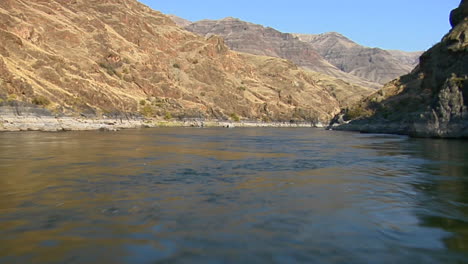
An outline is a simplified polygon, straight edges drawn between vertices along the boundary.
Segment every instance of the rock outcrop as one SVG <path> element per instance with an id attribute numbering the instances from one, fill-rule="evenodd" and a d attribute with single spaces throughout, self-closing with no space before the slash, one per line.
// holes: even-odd
<path id="1" fill-rule="evenodd" d="M 311 44 L 317 52 L 329 62 L 338 68 L 343 71 L 364 79 L 382 84 L 384 84 L 402 75 L 409 73 L 416 66 L 419 61 L 418 59 L 422 52 L 407 52 L 395 50 L 385 50 L 377 48 L 370 48 L 362 46 L 352 41 L 339 33 L 333 32 L 315 35 L 301 34 L 294 34 L 301 40 Z"/>
<path id="2" fill-rule="evenodd" d="M 331 77 L 302 70 L 288 60 L 257 56 L 235 52 L 229 49 L 222 38 L 215 36 L 204 38 L 180 28 L 168 17 L 133 0 L 1 0 L 0 8 L 0 106 L 14 102 L 26 102 L 45 108 L 55 114 L 97 116 L 131 113 L 148 117 L 167 118 L 185 118 L 271 120 L 326 121 L 339 111 L 340 107 L 369 93 L 369 89 L 341 81 Z"/>
<path id="3" fill-rule="evenodd" d="M 203 20 L 195 22 L 185 27 L 186 29 L 190 31 L 206 37 L 217 35 L 223 37 L 226 43 L 231 49 L 242 52 L 258 55 L 268 56 L 287 59 L 304 68 L 317 72 L 323 73 L 343 80 L 347 82 L 377 89 L 381 87 L 381 84 L 364 79 L 340 70 L 325 59 L 318 53 L 313 45 L 300 40 L 292 34 L 280 32 L 272 28 L 243 21 L 232 17 L 228 17 L 221 20 Z"/>
<path id="4" fill-rule="evenodd" d="M 450 20 L 453 26 L 450 32 L 437 44 L 421 56 L 420 63 L 413 72 L 389 83 L 381 90 L 375 93 L 364 100 L 342 112 L 345 121 L 349 119 L 354 120 L 335 129 L 356 130 L 365 132 L 398 133 L 421 137 L 468 138 L 468 38 L 468 0 L 463 0 L 458 8 L 452 11 Z"/>

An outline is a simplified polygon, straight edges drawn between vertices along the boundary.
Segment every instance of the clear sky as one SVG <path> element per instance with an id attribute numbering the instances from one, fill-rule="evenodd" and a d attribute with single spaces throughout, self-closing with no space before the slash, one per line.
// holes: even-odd
<path id="1" fill-rule="evenodd" d="M 254 23 L 272 27 L 283 32 L 316 34 L 325 32 L 336 31 L 365 46 L 409 51 L 426 50 L 441 39 L 450 30 L 449 17 L 450 11 L 459 5 L 460 0 L 267 0 L 163 0 L 138 0 L 154 9 L 167 14 L 173 14 L 192 21 L 204 19 L 219 19 L 230 16 Z"/>

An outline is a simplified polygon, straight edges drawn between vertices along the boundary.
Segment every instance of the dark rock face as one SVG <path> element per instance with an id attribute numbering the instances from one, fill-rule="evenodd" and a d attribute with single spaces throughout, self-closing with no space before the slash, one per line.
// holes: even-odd
<path id="1" fill-rule="evenodd" d="M 468 1 L 464 0 L 462 0 L 460 4 L 460 7 L 452 11 L 450 17 L 450 22 L 452 26 L 453 27 L 454 27 L 460 23 L 461 23 L 463 19 L 465 19 L 468 15 Z"/>
<path id="2" fill-rule="evenodd" d="M 454 76 L 446 81 L 442 88 L 435 99 L 432 115 L 426 116 L 424 122 L 416 123 L 413 126 L 412 134 L 427 136 L 438 135 L 442 135 L 446 137 L 468 137 L 468 116 L 466 96 L 468 91 L 466 91 L 467 83 L 467 79 L 462 80 L 458 79 Z"/>
<path id="3" fill-rule="evenodd" d="M 304 68 L 336 77 L 351 83 L 373 88 L 381 88 L 380 84 L 343 71 L 325 59 L 316 51 L 315 46 L 301 40 L 292 34 L 280 32 L 272 28 L 250 23 L 234 18 L 227 18 L 220 20 L 202 20 L 191 24 L 185 27 L 187 30 L 206 37 L 213 35 L 217 35 L 223 37 L 230 48 L 237 51 L 258 55 L 282 58 L 287 59 Z"/>
<path id="4" fill-rule="evenodd" d="M 313 45 L 314 49 L 329 62 L 343 71 L 364 79 L 374 82 L 384 84 L 402 75 L 409 73 L 418 63 L 418 59 L 422 52 L 407 52 L 395 50 L 385 50 L 377 48 L 370 48 L 362 46 L 352 41 L 340 34 L 335 32 L 324 33 L 324 34 L 315 35 L 295 34 L 298 38 Z"/>
<path id="5" fill-rule="evenodd" d="M 42 117 L 46 116 L 51 117 L 53 116 L 51 112 L 46 109 L 31 104 L 20 102 L 12 102 L 12 103 L 5 105 L 0 105 L 0 116 L 15 116 Z"/>
<path id="6" fill-rule="evenodd" d="M 380 91 L 372 95 L 350 108 L 344 110 L 343 114 L 356 120 L 337 129 L 359 130 L 365 132 L 379 132 L 408 134 L 414 136 L 425 137 L 468 138 L 468 38 L 468 20 L 466 10 L 466 1 L 464 0 L 451 14 L 451 21 L 454 25 L 451 31 L 437 44 L 421 56 L 419 66 L 410 74 L 402 77 L 388 84 Z"/>

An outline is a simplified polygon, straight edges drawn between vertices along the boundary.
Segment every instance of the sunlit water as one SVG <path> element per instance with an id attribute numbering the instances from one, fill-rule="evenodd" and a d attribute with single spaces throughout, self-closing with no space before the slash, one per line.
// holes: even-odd
<path id="1" fill-rule="evenodd" d="M 177 129 L 128 130 L 115 133 L 95 132 L 42 133 L 34 132 L 0 134 L 0 263 L 468 263 L 468 141 L 414 139 L 398 136 L 374 135 L 306 129 Z"/>

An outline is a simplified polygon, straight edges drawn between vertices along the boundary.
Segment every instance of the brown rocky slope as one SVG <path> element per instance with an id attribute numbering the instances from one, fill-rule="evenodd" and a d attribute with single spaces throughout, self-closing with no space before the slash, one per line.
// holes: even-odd
<path id="1" fill-rule="evenodd" d="M 226 43 L 231 49 L 242 52 L 258 55 L 268 56 L 287 59 L 306 69 L 330 75 L 348 82 L 371 88 L 381 88 L 382 85 L 356 76 L 340 70 L 325 59 L 318 53 L 313 45 L 300 40 L 292 34 L 288 33 L 283 33 L 272 28 L 243 21 L 236 18 L 229 17 L 219 20 L 203 20 L 195 22 L 185 27 L 188 30 L 206 37 L 213 35 L 217 35 L 223 37 Z"/>
<path id="2" fill-rule="evenodd" d="M 1 0 L 0 5 L 0 106 L 24 104 L 43 107 L 57 114 L 95 116 L 130 113 L 153 117 L 202 118 L 268 120 L 288 120 L 327 121 L 342 107 L 369 93 L 369 89 L 349 84 L 325 75 L 303 71 L 291 62 L 281 59 L 251 55 L 231 51 L 221 38 L 215 36 L 205 39 L 180 28 L 168 17 L 133 0 Z"/>
<path id="3" fill-rule="evenodd" d="M 396 50 L 385 50 L 378 48 L 371 48 L 360 45 L 340 34 L 335 32 L 326 33 L 317 35 L 299 34 L 293 34 L 301 40 L 311 44 L 317 52 L 332 64 L 343 71 L 367 80 L 379 83 L 384 84 L 402 75 L 409 73 L 416 66 L 419 61 L 419 57 L 423 52 L 407 52 Z"/>
<path id="4" fill-rule="evenodd" d="M 344 119 L 353 119 L 350 123 L 341 125 L 336 129 L 355 130 L 366 132 L 395 133 L 424 137 L 468 138 L 468 132 L 468 4 L 468 0 L 462 0 L 459 7 L 452 12 L 450 18 L 452 29 L 441 41 L 421 56 L 419 65 L 413 72 L 389 83 L 381 90 L 355 105 L 343 111 Z"/>

